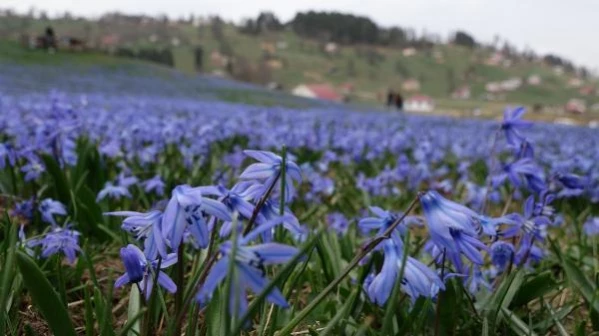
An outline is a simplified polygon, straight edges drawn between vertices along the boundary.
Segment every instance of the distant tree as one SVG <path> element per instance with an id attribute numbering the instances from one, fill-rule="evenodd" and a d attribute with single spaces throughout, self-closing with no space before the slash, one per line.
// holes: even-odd
<path id="1" fill-rule="evenodd" d="M 224 31 L 223 33 L 224 27 L 224 23 L 222 19 L 218 16 L 215 16 L 211 18 L 211 27 L 212 35 L 215 39 L 221 41 L 224 37 Z"/>
<path id="2" fill-rule="evenodd" d="M 457 31 L 453 39 L 453 43 L 470 48 L 474 48 L 476 46 L 476 42 L 472 36 L 471 37 L 468 33 L 461 31 Z"/>
<path id="3" fill-rule="evenodd" d="M 334 42 L 350 44 L 359 43 L 375 44 L 379 42 L 379 27 L 370 19 L 366 17 L 357 16 L 335 12 L 318 12 L 311 11 L 298 13 L 290 23 L 291 27 L 298 35 L 311 38 L 324 38 Z"/>
<path id="4" fill-rule="evenodd" d="M 224 39 L 221 39 L 219 45 L 219 52 L 224 55 L 227 56 L 231 57 L 234 56 L 234 51 L 232 47 L 228 41 Z"/>

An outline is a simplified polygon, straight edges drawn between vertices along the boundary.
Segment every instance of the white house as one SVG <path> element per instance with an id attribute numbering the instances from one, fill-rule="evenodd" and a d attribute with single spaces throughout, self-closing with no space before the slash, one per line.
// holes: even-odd
<path id="1" fill-rule="evenodd" d="M 565 111 L 569 113 L 576 114 L 583 114 L 586 112 L 587 108 L 586 102 L 581 99 L 573 98 L 569 100 L 565 106 Z"/>
<path id="2" fill-rule="evenodd" d="M 292 90 L 292 94 L 297 96 L 314 99 L 318 99 L 338 102 L 342 101 L 342 97 L 338 94 L 334 88 L 329 85 L 325 84 L 302 84 L 297 86 Z"/>
<path id="3" fill-rule="evenodd" d="M 407 99 L 404 103 L 404 110 L 411 112 L 431 112 L 434 110 L 435 106 L 434 100 L 430 97 L 423 95 L 416 95 Z"/>
<path id="4" fill-rule="evenodd" d="M 535 85 L 540 85 L 542 81 L 541 77 L 537 74 L 531 74 L 527 79 L 527 83 L 530 85 L 537 86 Z"/>

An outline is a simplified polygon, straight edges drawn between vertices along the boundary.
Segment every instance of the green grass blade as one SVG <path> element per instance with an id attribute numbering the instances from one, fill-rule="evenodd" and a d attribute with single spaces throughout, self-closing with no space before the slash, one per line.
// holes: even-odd
<path id="1" fill-rule="evenodd" d="M 40 311 L 48 323 L 49 327 L 55 335 L 68 336 L 77 336 L 71 320 L 67 311 L 56 292 L 52 287 L 50 283 L 41 270 L 31 258 L 22 252 L 17 252 L 17 264 L 23 277 L 24 283 L 31 296 L 36 308 Z"/>
<path id="2" fill-rule="evenodd" d="M 4 265 L 2 269 L 2 277 L 0 297 L 0 335 L 6 335 L 6 329 L 9 307 L 10 290 L 12 287 L 14 277 L 15 255 L 17 235 L 17 226 L 11 224 L 11 223 L 7 215 L 7 222 L 10 227 L 9 240 L 8 238 L 9 244 L 6 251 L 6 256 Z"/>
<path id="3" fill-rule="evenodd" d="M 506 319 L 508 324 L 513 331 L 518 335 L 525 336 L 537 336 L 537 334 L 523 321 L 511 311 L 505 307 L 501 307 L 501 312 Z"/>

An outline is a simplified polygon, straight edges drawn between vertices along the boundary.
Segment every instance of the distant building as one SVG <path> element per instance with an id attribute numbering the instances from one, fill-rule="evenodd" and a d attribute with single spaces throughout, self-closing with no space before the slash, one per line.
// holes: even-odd
<path id="1" fill-rule="evenodd" d="M 332 101 L 341 102 L 344 98 L 339 94 L 337 93 L 333 87 L 327 84 L 302 84 L 297 86 L 292 90 L 292 94 L 302 97 Z"/>
<path id="2" fill-rule="evenodd" d="M 333 54 L 337 53 L 338 49 L 338 47 L 336 43 L 332 42 L 327 42 L 324 47 L 324 51 L 329 54 Z"/>
<path id="3" fill-rule="evenodd" d="M 420 90 L 420 82 L 417 80 L 412 78 L 407 80 L 402 83 L 402 90 L 408 92 L 416 92 Z"/>
<path id="4" fill-rule="evenodd" d="M 470 99 L 471 95 L 471 92 L 470 87 L 465 85 L 466 86 L 462 86 L 455 90 L 452 94 L 452 98 L 456 99 L 467 100 L 465 99 Z"/>
<path id="5" fill-rule="evenodd" d="M 514 91 L 521 87 L 522 83 L 522 79 L 515 77 L 502 81 L 500 85 L 502 90 L 507 91 Z"/>
<path id="6" fill-rule="evenodd" d="M 567 86 L 570 88 L 581 88 L 584 83 L 581 78 L 573 77 L 575 78 L 570 78 L 567 83 Z"/>
<path id="7" fill-rule="evenodd" d="M 502 87 L 500 83 L 496 82 L 489 82 L 485 84 L 485 90 L 490 93 L 497 93 L 502 91 Z"/>
<path id="8" fill-rule="evenodd" d="M 433 111 L 435 107 L 435 102 L 431 97 L 423 95 L 416 95 L 407 99 L 404 103 L 404 110 L 411 112 L 423 112 L 427 113 Z"/>
<path id="9" fill-rule="evenodd" d="M 583 114 L 585 113 L 587 109 L 586 103 L 583 99 L 571 98 L 566 104 L 564 108 L 567 113 L 578 114 Z"/>
<path id="10" fill-rule="evenodd" d="M 402 53 L 404 57 L 408 57 L 413 56 L 417 54 L 417 50 L 416 49 L 412 47 L 407 47 L 409 48 L 404 48 L 402 51 Z"/>
<path id="11" fill-rule="evenodd" d="M 527 78 L 527 82 L 529 85 L 536 86 L 541 84 L 542 80 L 540 76 L 536 74 L 532 74 Z"/>
<path id="12" fill-rule="evenodd" d="M 487 65 L 492 66 L 497 66 L 503 63 L 504 58 L 503 54 L 499 52 L 494 52 L 490 57 L 486 59 L 484 63 Z"/>
<path id="13" fill-rule="evenodd" d="M 579 90 L 579 94 L 584 96 L 588 96 L 593 94 L 596 91 L 594 86 L 590 85 L 588 85 L 581 87 Z"/>

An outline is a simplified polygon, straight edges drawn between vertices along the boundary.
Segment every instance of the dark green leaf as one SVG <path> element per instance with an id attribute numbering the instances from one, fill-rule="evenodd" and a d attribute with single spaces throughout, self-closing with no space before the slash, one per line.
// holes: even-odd
<path id="1" fill-rule="evenodd" d="M 36 264 L 30 257 L 22 252 L 17 252 L 17 264 L 22 275 L 25 286 L 29 292 L 35 306 L 42 314 L 48 323 L 49 327 L 55 335 L 68 336 L 75 336 L 76 334 L 68 313 L 55 290 L 52 287 L 50 283 Z"/>
<path id="2" fill-rule="evenodd" d="M 46 154 L 41 157 L 44 163 L 47 173 L 52 177 L 57 199 L 64 204 L 69 204 L 70 198 L 69 186 L 68 181 L 63 171 L 60 167 L 58 163 L 52 156 Z"/>

